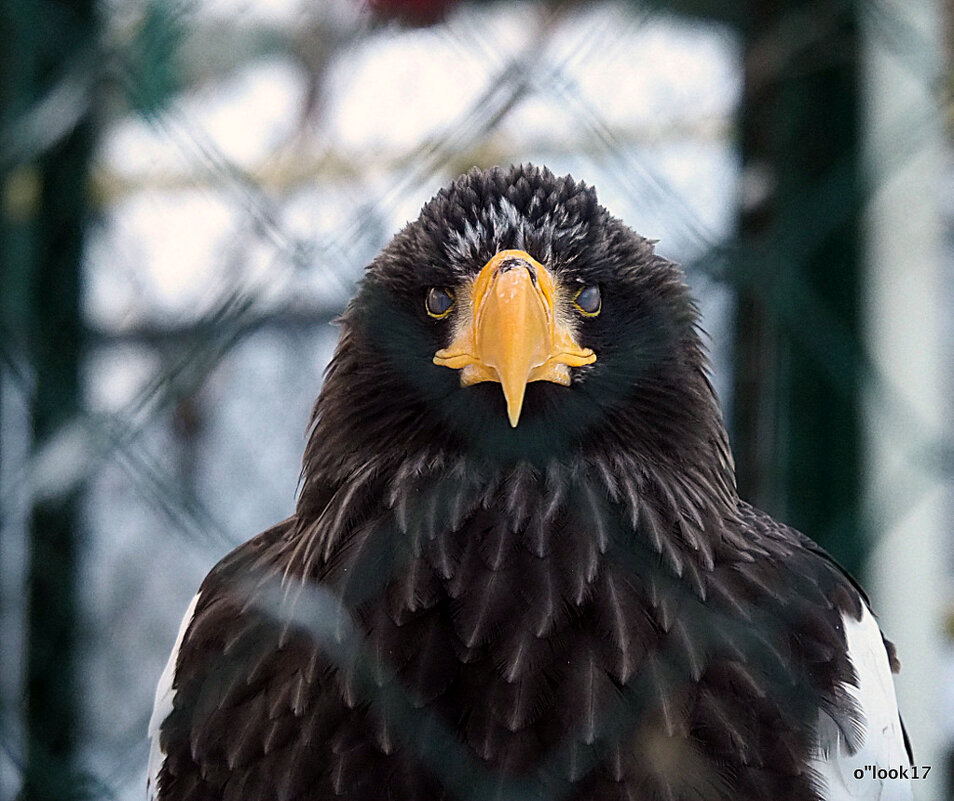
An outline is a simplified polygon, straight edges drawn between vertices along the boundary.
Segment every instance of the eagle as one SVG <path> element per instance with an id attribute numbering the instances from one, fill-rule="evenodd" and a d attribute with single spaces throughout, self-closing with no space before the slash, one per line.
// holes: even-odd
<path id="1" fill-rule="evenodd" d="M 558 801 L 818 801 L 822 799 L 910 799 L 910 755 L 890 675 L 899 665 L 858 583 L 812 540 L 738 498 L 727 433 L 710 379 L 698 310 L 680 268 L 601 205 L 592 186 L 534 165 L 470 171 L 436 194 L 372 261 L 340 321 L 340 339 L 313 410 L 295 514 L 235 549 L 210 571 L 189 607 L 158 688 L 151 723 L 149 796 L 160 801 L 245 801 L 543 799 Z"/>

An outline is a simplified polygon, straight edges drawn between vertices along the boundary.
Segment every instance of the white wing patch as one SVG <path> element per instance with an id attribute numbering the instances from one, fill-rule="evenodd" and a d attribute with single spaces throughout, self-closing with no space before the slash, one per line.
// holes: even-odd
<path id="1" fill-rule="evenodd" d="M 158 682 L 153 708 L 148 727 L 148 735 L 150 739 L 150 749 L 148 766 L 147 795 L 149 801 L 156 801 L 158 794 L 157 780 L 166 755 L 161 749 L 159 741 L 159 731 L 163 722 L 173 710 L 173 701 L 174 693 L 173 684 L 179 651 L 186 632 L 192 620 L 199 597 L 198 592 L 192 599 L 181 622 L 173 649 Z"/>
<path id="2" fill-rule="evenodd" d="M 824 711 L 820 713 L 817 750 L 812 766 L 821 778 L 819 790 L 824 801 L 909 801 L 913 798 L 911 780 L 902 778 L 880 778 L 875 774 L 881 771 L 899 771 L 909 766 L 888 658 L 880 630 L 873 616 L 865 605 L 861 622 L 848 615 L 842 617 L 842 622 L 845 630 L 849 656 L 858 678 L 858 686 L 845 685 L 844 689 L 854 699 L 863 715 L 863 738 L 860 746 L 853 755 L 843 734 L 833 719 Z"/>

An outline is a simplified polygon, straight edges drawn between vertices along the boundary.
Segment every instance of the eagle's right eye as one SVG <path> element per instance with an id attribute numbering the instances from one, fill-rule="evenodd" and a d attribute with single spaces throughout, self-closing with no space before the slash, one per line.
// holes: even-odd
<path id="1" fill-rule="evenodd" d="M 581 288 L 576 294 L 573 301 L 577 309 L 586 317 L 594 317 L 600 314 L 601 308 L 601 292 L 599 286 L 595 285 L 589 285 Z"/>
<path id="2" fill-rule="evenodd" d="M 426 310 L 429 316 L 436 319 L 441 319 L 447 316 L 453 307 L 454 303 L 454 296 L 450 289 L 438 287 L 433 287 L 428 290 L 425 303 Z"/>

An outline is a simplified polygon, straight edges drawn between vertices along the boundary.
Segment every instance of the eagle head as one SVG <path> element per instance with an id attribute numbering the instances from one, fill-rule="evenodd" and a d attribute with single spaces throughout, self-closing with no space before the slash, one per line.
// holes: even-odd
<path id="1" fill-rule="evenodd" d="M 568 461 L 592 451 L 637 453 L 645 459 L 730 465 L 719 409 L 706 375 L 707 362 L 698 327 L 698 312 L 678 266 L 655 253 L 652 242 L 634 232 L 600 205 L 593 187 L 528 164 L 506 169 L 472 170 L 438 192 L 369 265 L 358 292 L 342 317 L 343 332 L 317 404 L 312 445 L 304 463 L 336 461 L 329 469 L 349 471 L 348 455 L 366 448 L 386 459 L 435 448 L 497 463 L 523 461 L 542 466 L 556 459 Z"/>

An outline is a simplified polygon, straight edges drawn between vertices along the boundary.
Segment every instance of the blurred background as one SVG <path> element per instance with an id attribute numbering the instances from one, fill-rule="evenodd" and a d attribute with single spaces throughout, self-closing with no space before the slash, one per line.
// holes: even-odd
<path id="1" fill-rule="evenodd" d="M 596 185 L 602 203 L 683 265 L 701 306 L 744 496 L 812 535 L 864 581 L 903 664 L 897 687 L 918 762 L 933 769 L 915 788 L 919 801 L 950 798 L 954 707 L 951 522 L 954 478 L 954 151 L 951 144 L 951 4 L 937 0 L 643 0 L 639 2 L 451 2 L 447 0 L 6 0 L 0 8 L 0 799 L 143 799 L 148 721 L 155 686 L 185 607 L 206 572 L 226 551 L 292 512 L 307 419 L 338 334 L 332 325 L 370 259 L 437 189 L 470 167 L 533 161 Z"/>

